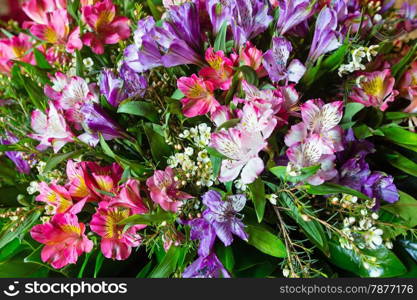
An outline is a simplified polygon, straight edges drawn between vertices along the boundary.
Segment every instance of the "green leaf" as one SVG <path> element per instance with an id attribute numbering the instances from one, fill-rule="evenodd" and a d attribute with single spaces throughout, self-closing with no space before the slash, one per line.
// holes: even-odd
<path id="1" fill-rule="evenodd" d="M 67 10 L 70 15 L 76 20 L 78 19 L 78 17 L 77 12 L 79 8 L 80 0 L 67 0 Z"/>
<path id="2" fill-rule="evenodd" d="M 265 187 L 263 181 L 258 177 L 254 182 L 249 185 L 249 187 L 251 199 L 254 204 L 255 210 L 259 224 L 260 223 L 262 222 L 265 210 L 266 202 L 265 191 Z"/>
<path id="3" fill-rule="evenodd" d="M 388 120 L 396 120 L 413 117 L 413 116 L 417 116 L 417 113 L 413 113 L 399 112 L 386 112 L 385 114 L 385 118 Z"/>
<path id="4" fill-rule="evenodd" d="M 68 160 L 71 158 L 75 157 L 79 155 L 84 151 L 81 150 L 76 150 L 78 151 L 74 151 L 66 153 L 53 155 L 49 158 L 44 169 L 44 172 L 49 172 L 53 170 L 58 165 L 63 162 L 69 161 Z"/>
<path id="5" fill-rule="evenodd" d="M 25 260 L 25 255 L 27 255 L 23 252 L 15 256 L 11 259 L 4 262 L 0 263 L 0 278 L 38 278 L 47 277 L 49 269 L 41 265 L 33 263 L 27 262 Z"/>
<path id="6" fill-rule="evenodd" d="M 150 145 L 152 156 L 157 164 L 158 162 L 161 167 L 164 167 L 165 165 L 166 158 L 172 154 L 172 150 L 170 146 L 166 143 L 165 138 L 158 132 L 162 132 L 161 126 L 154 124 L 147 123 L 143 125 L 144 129 Z"/>
<path id="7" fill-rule="evenodd" d="M 249 236 L 248 243 L 256 248 L 260 251 L 266 254 L 276 257 L 283 258 L 287 256 L 286 248 L 283 242 L 276 235 L 272 233 L 268 230 L 261 226 L 255 225 L 248 225 L 245 229 Z"/>
<path id="8" fill-rule="evenodd" d="M 406 221 L 407 226 L 412 227 L 410 228 L 417 226 L 417 200 L 408 194 L 401 191 L 398 192 L 400 197 L 398 201 L 392 204 L 387 204 L 382 206 L 381 208 L 397 216 Z"/>
<path id="9" fill-rule="evenodd" d="M 88 252 L 90 253 L 85 253 L 84 256 L 84 260 L 82 265 L 78 273 L 77 278 L 83 278 L 83 274 L 88 262 L 91 255 L 92 255 L 92 251 Z"/>
<path id="10" fill-rule="evenodd" d="M 220 28 L 218 33 L 217 34 L 216 39 L 214 45 L 214 51 L 220 51 L 220 50 L 226 53 L 226 35 L 228 26 L 228 22 L 226 21 L 224 21 Z"/>
<path id="11" fill-rule="evenodd" d="M 157 225 L 163 222 L 164 221 L 169 221 L 173 219 L 175 219 L 175 214 L 166 211 L 162 209 L 158 209 L 158 210 L 151 212 L 151 213 L 139 215 L 140 214 L 133 215 L 119 222 L 118 225 L 130 225 L 128 226 L 140 224 L 147 225 Z"/>
<path id="12" fill-rule="evenodd" d="M 417 50 L 417 43 L 415 42 L 413 46 L 402 59 L 391 68 L 392 72 L 391 72 L 393 77 L 396 77 L 397 80 L 401 78 L 405 70 L 412 61 L 414 57 Z"/>
<path id="13" fill-rule="evenodd" d="M 0 238 L 0 249 L 1 249 L 9 243 L 16 238 L 21 238 L 22 235 L 26 234 L 27 231 L 38 221 L 41 214 L 40 210 L 36 210 L 31 213 L 27 215 L 25 219 L 12 231 L 11 230 L 7 230 Z"/>
<path id="14" fill-rule="evenodd" d="M 98 251 L 97 257 L 96 258 L 94 270 L 94 275 L 92 276 L 96 279 L 102 267 L 103 262 L 105 258 L 104 257 L 101 251 Z"/>
<path id="15" fill-rule="evenodd" d="M 153 17 L 154 17 L 155 20 L 159 20 L 161 18 L 161 14 L 153 2 L 153 0 L 148 0 L 146 1 L 148 5 Z"/>
<path id="16" fill-rule="evenodd" d="M 224 159 L 229 159 L 221 153 L 219 152 L 214 148 L 210 147 L 206 147 L 207 153 L 212 156 L 218 157 Z"/>
<path id="17" fill-rule="evenodd" d="M 218 246 L 216 248 L 216 253 L 219 259 L 227 270 L 230 272 L 232 272 L 234 268 L 235 262 L 233 251 L 231 246 L 225 247 L 224 245 L 218 244 Z"/>
<path id="18" fill-rule="evenodd" d="M 177 100 L 180 100 L 184 98 L 186 96 L 180 91 L 182 90 L 176 89 L 175 91 L 170 98 Z"/>
<path id="19" fill-rule="evenodd" d="M 360 111 L 364 108 L 364 105 L 360 103 L 353 102 L 346 104 L 345 109 L 345 111 L 343 117 L 341 121 L 341 126 L 345 129 L 351 128 L 352 126 L 355 122 L 352 122 L 352 118 Z"/>
<path id="20" fill-rule="evenodd" d="M 339 243 L 335 241 L 329 242 L 331 257 L 330 261 L 339 268 L 352 272 L 362 277 L 393 277 L 400 276 L 406 272 L 407 270 L 403 264 L 393 252 L 382 246 L 373 250 L 361 250 L 361 256 L 353 250 L 342 248 Z M 373 261 L 375 262 L 367 266 L 363 263 L 366 256 L 368 261 Z"/>
<path id="21" fill-rule="evenodd" d="M 130 101 L 132 102 L 123 103 L 118 109 L 118 113 L 124 113 L 143 117 L 147 118 L 150 122 L 157 123 L 159 120 L 159 116 L 153 105 L 147 102 L 141 101 Z"/>
<path id="22" fill-rule="evenodd" d="M 306 191 L 311 194 L 316 195 L 322 195 L 335 194 L 342 193 L 352 195 L 364 200 L 368 200 L 371 199 L 362 193 L 348 187 L 340 185 L 333 183 L 327 182 L 325 183 L 317 186 L 309 185 L 305 185 Z"/>
<path id="23" fill-rule="evenodd" d="M 401 146 L 409 145 L 412 147 L 416 147 L 417 143 L 417 134 L 404 129 L 398 126 L 384 126 L 386 127 L 381 127 L 380 129 L 384 134 L 385 137 L 391 141 Z"/>
<path id="24" fill-rule="evenodd" d="M 252 68 L 248 66 L 240 66 L 238 69 L 239 72 L 242 73 L 246 81 L 250 84 L 257 86 L 259 83 L 259 79 L 257 74 L 255 70 Z"/>
<path id="25" fill-rule="evenodd" d="M 34 48 L 33 50 L 35 59 L 36 61 L 37 66 L 42 69 L 46 69 L 47 70 L 52 69 L 51 65 L 49 63 L 46 59 L 42 52 L 41 53 L 38 49 Z"/>
<path id="26" fill-rule="evenodd" d="M 240 121 L 240 119 L 239 118 L 235 118 L 226 121 L 219 126 L 216 130 L 217 131 L 219 131 L 223 129 L 228 129 L 236 126 Z"/>
<path id="27" fill-rule="evenodd" d="M 279 198 L 280 203 L 283 207 L 288 208 L 284 212 L 288 215 L 299 225 L 311 242 L 315 244 L 324 254 L 329 255 L 328 243 L 327 242 L 327 237 L 322 225 L 318 222 L 314 220 L 307 221 L 303 219 L 302 214 L 305 214 L 311 216 L 316 216 L 313 212 L 306 208 L 303 208 L 303 211 L 300 211 L 294 202 L 294 200 L 286 193 L 281 193 Z"/>
<path id="28" fill-rule="evenodd" d="M 168 278 L 171 274 L 175 272 L 177 265 L 179 259 L 181 255 L 181 252 L 185 250 L 179 247 L 171 246 L 167 253 L 165 255 L 162 260 L 155 268 L 149 276 L 151 278 Z"/>
<path id="29" fill-rule="evenodd" d="M 116 156 L 116 155 L 110 147 L 105 140 L 101 134 L 100 137 L 100 144 L 103 151 L 106 155 L 112 158 L 115 158 Z"/>
<path id="30" fill-rule="evenodd" d="M 288 175 L 286 166 L 277 166 L 270 169 L 268 170 L 277 177 L 284 181 L 294 182 L 295 183 L 303 181 L 315 174 L 320 168 L 322 166 L 318 165 L 317 166 L 313 166 L 302 168 L 300 171 L 301 174 L 297 176 L 292 176 Z"/>
<path id="31" fill-rule="evenodd" d="M 384 147 L 384 151 L 382 151 L 382 155 L 391 165 L 408 174 L 417 177 L 417 164 L 413 161 L 404 156 L 398 152 L 396 151 L 391 151 L 385 148 Z"/>
<path id="32" fill-rule="evenodd" d="M 222 162 L 222 158 L 217 156 L 210 155 L 211 164 L 212 164 L 213 175 L 216 179 L 217 178 L 220 172 Z"/>
<path id="33" fill-rule="evenodd" d="M 152 259 L 151 261 L 150 261 L 141 269 L 136 276 L 136 278 L 146 278 L 148 274 L 152 267 L 153 263 Z"/>
<path id="34" fill-rule="evenodd" d="M 9 243 L 0 250 L 0 263 L 5 261 L 25 250 L 28 249 L 28 245 L 23 245 L 20 240 L 16 238 Z"/>

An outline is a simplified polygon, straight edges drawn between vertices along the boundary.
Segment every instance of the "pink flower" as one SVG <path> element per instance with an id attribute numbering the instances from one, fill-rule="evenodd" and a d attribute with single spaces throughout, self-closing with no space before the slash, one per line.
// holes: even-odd
<path id="1" fill-rule="evenodd" d="M 76 215 L 72 213 L 67 213 L 63 214 L 58 214 L 53 217 L 50 222 L 34 226 L 31 230 L 30 233 L 33 239 L 45 245 L 41 253 L 41 260 L 50 264 L 57 269 L 61 268 L 69 264 L 73 264 L 77 262 L 79 256 L 86 252 L 90 252 L 93 247 L 93 242 L 86 237 L 85 232 L 85 226 L 83 223 L 79 223 Z"/>
<path id="2" fill-rule="evenodd" d="M 417 63 L 415 60 L 411 65 L 409 69 L 405 72 L 400 83 L 399 89 L 400 91 L 401 96 L 411 101 L 410 105 L 403 111 L 410 113 L 414 113 L 417 112 Z"/>
<path id="3" fill-rule="evenodd" d="M 29 51 L 34 47 L 28 35 L 21 33 L 19 35 L 12 37 L 8 39 L 0 39 L 0 72 L 5 73 L 9 73 L 13 64 L 12 60 L 17 60 L 31 64 L 35 64 L 33 52 Z"/>
<path id="4" fill-rule="evenodd" d="M 80 50 L 83 46 L 82 42 L 80 38 L 80 30 L 78 26 L 70 32 L 68 13 L 67 13 L 66 9 L 59 9 L 51 12 L 46 12 L 46 22 L 43 24 L 35 24 L 31 26 L 30 30 L 33 35 L 46 42 L 55 45 L 64 46 L 66 50 L 70 53 L 72 53 L 76 50 Z"/>
<path id="5" fill-rule="evenodd" d="M 141 242 L 141 238 L 137 231 L 146 227 L 146 225 L 134 225 L 125 230 L 125 225 L 119 225 L 118 223 L 134 214 L 143 214 L 149 212 L 145 206 L 140 195 L 138 182 L 131 180 L 125 184 L 118 198 L 111 201 L 101 201 L 96 213 L 94 214 L 90 223 L 91 230 L 102 237 L 101 244 L 101 251 L 105 257 L 120 260 L 126 259 L 130 256 L 132 248 L 139 246 Z"/>
<path id="6" fill-rule="evenodd" d="M 385 111 L 388 107 L 388 103 L 394 101 L 396 96 L 398 95 L 398 91 L 393 89 L 394 88 L 395 80 L 391 75 L 390 69 L 386 69 L 383 71 L 379 71 L 368 73 L 364 73 L 359 77 L 359 81 L 358 86 L 354 88 L 352 93 L 350 94 L 350 98 L 355 102 L 362 103 L 367 107 L 372 106 L 378 108 L 382 111 Z"/>
<path id="7" fill-rule="evenodd" d="M 85 34 L 82 38 L 84 44 L 90 46 L 95 54 L 104 54 L 104 44 L 115 44 L 122 40 L 129 38 L 130 34 L 129 19 L 121 16 L 116 16 L 116 9 L 111 0 L 104 0 L 91 5 L 87 5 L 82 8 L 82 15 L 84 20 L 93 31 Z"/>
<path id="8" fill-rule="evenodd" d="M 22 5 L 22 9 L 28 17 L 34 21 L 34 23 L 47 25 L 48 21 L 47 13 L 52 12 L 58 9 L 66 9 L 66 0 L 27 0 Z"/>
<path id="9" fill-rule="evenodd" d="M 219 178 L 220 182 L 226 182 L 234 180 L 241 174 L 241 181 L 245 184 L 252 183 L 263 170 L 264 168 L 264 164 L 262 160 L 258 155 L 261 150 L 267 146 L 267 143 L 262 136 L 261 132 L 248 132 L 234 128 L 226 130 L 222 130 L 211 135 L 211 146 L 229 159 L 222 160 L 221 170 Z"/>
<path id="10" fill-rule="evenodd" d="M 160 170 L 156 170 L 153 176 L 147 179 L 146 183 L 150 192 L 151 199 L 156 203 L 158 203 L 164 210 L 168 211 L 177 212 L 182 203 L 180 200 L 184 200 L 189 199 L 194 197 L 179 190 L 179 182 L 174 179 L 174 169 L 167 167 L 164 171 Z"/>
<path id="11" fill-rule="evenodd" d="M 220 105 L 214 97 L 213 93 L 214 89 L 213 84 L 209 81 L 205 81 L 194 74 L 190 77 L 182 77 L 178 79 L 177 83 L 178 87 L 182 93 L 187 97 L 183 99 L 182 98 L 181 102 L 183 106 L 183 112 L 186 117 L 193 117 L 206 114 L 209 112 L 215 112 L 216 107 Z"/>
<path id="12" fill-rule="evenodd" d="M 205 58 L 209 65 L 209 67 L 202 68 L 199 72 L 199 76 L 203 77 L 205 81 L 206 80 L 211 82 L 214 86 L 214 88 L 218 88 L 224 90 L 228 90 L 230 87 L 233 75 L 233 63 L 230 59 L 225 56 L 223 51 L 214 52 L 213 48 L 208 48 L 205 54 Z"/>
<path id="13" fill-rule="evenodd" d="M 212 112 L 210 117 L 213 122 L 215 123 L 216 127 L 218 127 L 222 125 L 224 123 L 232 118 L 232 114 L 230 109 L 228 106 L 220 105 L 222 106 L 217 106 L 216 109 Z"/>
<path id="14" fill-rule="evenodd" d="M 42 151 L 46 149 L 51 146 L 56 154 L 66 143 L 73 141 L 73 134 L 67 124 L 62 114 L 56 109 L 54 105 L 50 101 L 49 105 L 49 109 L 46 115 L 39 110 L 33 110 L 31 118 L 31 125 L 35 133 L 28 136 L 41 142 L 36 148 Z"/>
<path id="15" fill-rule="evenodd" d="M 54 183 L 48 184 L 44 182 L 41 182 L 39 187 L 40 189 L 40 195 L 36 196 L 36 201 L 43 202 L 54 207 L 57 213 L 64 213 L 68 211 L 73 205 L 72 197 L 65 187 L 60 186 Z"/>
<path id="16" fill-rule="evenodd" d="M 262 51 L 258 49 L 253 45 L 249 42 L 247 42 L 244 47 L 241 51 L 239 55 L 239 62 L 244 65 L 248 66 L 255 70 L 258 75 L 258 77 L 263 77 L 267 75 L 267 73 L 262 64 L 262 59 L 263 55 Z"/>

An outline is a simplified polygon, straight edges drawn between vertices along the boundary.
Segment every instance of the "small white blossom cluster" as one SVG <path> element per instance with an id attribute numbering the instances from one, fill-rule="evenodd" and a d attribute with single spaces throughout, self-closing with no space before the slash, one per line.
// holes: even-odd
<path id="1" fill-rule="evenodd" d="M 343 218 L 343 227 L 342 231 L 344 235 L 340 239 L 341 246 L 347 249 L 352 249 L 354 244 L 361 249 L 375 249 L 382 245 L 384 241 L 383 238 L 383 230 L 377 227 L 376 222 L 379 218 L 378 214 L 372 211 L 372 209 L 375 205 L 375 200 L 370 201 L 368 200 L 363 203 L 365 204 L 357 204 L 358 198 L 351 195 L 343 194 L 341 198 L 333 197 L 329 199 L 332 204 L 338 204 L 344 208 L 350 208 L 354 212 L 351 216 Z M 385 246 L 388 248 L 392 248 L 392 244 L 390 241 L 386 241 Z"/>
<path id="2" fill-rule="evenodd" d="M 182 152 L 178 152 L 168 158 L 168 164 L 171 168 L 175 168 L 177 172 L 177 180 L 181 182 L 183 186 L 188 182 L 192 182 L 199 186 L 212 186 L 216 178 L 213 174 L 212 164 L 208 153 L 206 149 L 210 142 L 211 133 L 211 129 L 205 122 L 195 127 L 185 130 L 179 134 L 179 138 L 189 143 L 191 145 L 183 148 L 179 143 L 174 148 L 178 151 L 183 150 Z"/>
<path id="3" fill-rule="evenodd" d="M 52 171 L 45 172 L 46 162 L 42 161 L 38 161 L 36 165 L 36 168 L 39 174 L 40 175 L 44 177 L 50 181 L 58 181 L 63 178 L 63 175 L 61 171 L 57 169 L 56 169 Z"/>
<path id="4" fill-rule="evenodd" d="M 363 61 L 366 57 L 367 62 L 371 62 L 373 57 L 377 55 L 378 53 L 378 45 L 372 45 L 369 47 L 360 47 L 355 49 L 351 51 L 352 61 L 351 61 L 347 64 L 343 64 L 339 67 L 338 72 L 339 76 L 341 77 L 345 74 L 352 73 L 359 70 L 364 70 L 365 68 L 365 64 L 364 66 Z"/>

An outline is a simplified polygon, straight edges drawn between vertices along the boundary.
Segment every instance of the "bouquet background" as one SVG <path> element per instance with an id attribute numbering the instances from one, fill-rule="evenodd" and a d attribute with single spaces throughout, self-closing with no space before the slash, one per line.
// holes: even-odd
<path id="1" fill-rule="evenodd" d="M 417 272 L 417 153 L 417 120 L 416 3 L 375 0 L 290 1 L 238 0 L 223 1 L 205 0 L 184 1 L 60 0 L 22 0 L 23 18 L 1 22 L 0 53 L 0 277 L 7 277 L 214 277 L 417 277 Z"/>

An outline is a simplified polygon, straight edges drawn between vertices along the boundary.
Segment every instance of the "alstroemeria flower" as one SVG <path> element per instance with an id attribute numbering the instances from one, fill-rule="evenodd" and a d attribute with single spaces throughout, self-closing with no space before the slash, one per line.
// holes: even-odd
<path id="1" fill-rule="evenodd" d="M 83 169 L 82 165 L 86 164 L 87 162 L 76 163 L 72 160 L 68 160 L 66 168 L 66 173 L 68 180 L 66 187 L 71 197 L 75 198 L 80 200 L 85 198 L 89 200 L 95 198 L 95 194 L 87 187 Z"/>
<path id="2" fill-rule="evenodd" d="M 231 26 L 235 44 L 238 49 L 253 38 L 265 31 L 273 20 L 272 16 L 268 15 L 269 7 L 267 3 L 263 0 L 231 0 L 232 10 L 232 17 Z"/>
<path id="3" fill-rule="evenodd" d="M 400 83 L 399 88 L 401 96 L 411 101 L 410 105 L 403 111 L 410 113 L 417 112 L 417 63 L 416 61 L 412 63 L 411 63 L 410 67 L 404 74 Z"/>
<path id="4" fill-rule="evenodd" d="M 264 168 L 264 164 L 262 160 L 258 155 L 260 151 L 266 147 L 267 143 L 262 136 L 260 132 L 249 133 L 235 128 L 230 128 L 230 129 L 217 132 L 212 134 L 211 139 L 211 146 L 229 159 L 222 160 L 221 170 L 219 178 L 220 182 L 227 182 L 236 179 L 241 172 L 241 181 L 246 184 L 252 183 L 263 170 Z"/>
<path id="5" fill-rule="evenodd" d="M 373 172 L 368 178 L 364 184 L 363 189 L 363 193 L 369 197 L 376 199 L 376 204 L 374 208 L 376 210 L 380 208 L 381 202 L 382 200 L 390 203 L 394 203 L 399 200 L 399 194 L 397 189 L 394 183 L 394 178 L 381 172 Z"/>
<path id="6" fill-rule="evenodd" d="M 270 2 L 274 2 L 273 6 L 279 5 L 279 17 L 277 23 L 277 28 L 280 35 L 283 35 L 296 26 L 304 22 L 314 13 L 315 1 L 305 0 L 279 1 L 280 2 L 270 0 Z"/>
<path id="7" fill-rule="evenodd" d="M 80 50 L 83 46 L 82 42 L 80 38 L 80 31 L 79 27 L 74 28 L 70 33 L 70 31 L 68 14 L 66 9 L 60 9 L 50 12 L 46 13 L 46 24 L 35 24 L 31 26 L 30 31 L 33 35 L 44 41 L 53 45 L 57 45 L 64 46 L 66 50 L 70 53 L 72 53 L 76 50 Z"/>
<path id="8" fill-rule="evenodd" d="M 266 76 L 268 74 L 267 73 L 262 64 L 263 53 L 253 45 L 249 42 L 247 42 L 243 48 L 241 50 L 239 54 L 239 63 L 242 65 L 250 66 L 253 70 L 255 70 L 259 78 Z"/>
<path id="9" fill-rule="evenodd" d="M 285 80 L 297 83 L 301 79 L 304 74 L 306 70 L 304 66 L 299 60 L 295 59 L 291 61 L 287 68 L 287 65 L 292 48 L 291 42 L 282 37 L 274 37 L 272 41 L 273 45 L 271 49 L 266 52 L 263 57 L 263 65 L 268 73 L 270 78 L 273 82 L 277 82 L 285 79 Z"/>
<path id="10" fill-rule="evenodd" d="M 56 154 L 66 143 L 73 141 L 73 134 L 67 124 L 63 115 L 58 112 L 53 103 L 50 102 L 48 111 L 47 116 L 39 110 L 33 110 L 31 118 L 31 126 L 35 133 L 33 134 L 29 134 L 30 137 L 41 142 L 37 147 L 38 150 L 44 150 L 51 146 Z"/>
<path id="11" fill-rule="evenodd" d="M 64 214 L 58 214 L 53 217 L 50 222 L 34 226 L 31 230 L 30 233 L 33 239 L 40 243 L 45 244 L 41 253 L 41 258 L 43 262 L 51 264 L 54 268 L 58 269 L 70 264 L 75 264 L 80 256 L 91 251 L 93 247 L 93 242 L 86 237 L 85 232 L 85 226 L 83 223 L 79 223 L 76 215 L 72 213 L 66 213 Z"/>
<path id="12" fill-rule="evenodd" d="M 146 183 L 150 192 L 151 199 L 156 203 L 158 203 L 164 210 L 168 211 L 177 212 L 182 204 L 182 200 L 193 198 L 193 196 L 179 190 L 179 182 L 174 179 L 174 169 L 167 167 L 164 171 L 160 170 L 156 170 L 153 176 L 147 179 Z"/>
<path id="13" fill-rule="evenodd" d="M 89 32 L 83 35 L 82 39 L 83 43 L 91 47 L 92 51 L 97 54 L 104 54 L 104 44 L 115 44 L 122 40 L 129 38 L 130 34 L 129 19 L 126 17 L 116 16 L 116 8 L 111 0 L 104 0 L 91 5 L 89 5 L 82 7 L 82 15 L 84 20 L 94 32 Z"/>
<path id="14" fill-rule="evenodd" d="M 213 226 L 204 218 L 196 218 L 185 223 L 191 227 L 190 234 L 190 240 L 200 240 L 198 251 L 198 256 L 207 256 L 211 253 L 216 237 L 216 232 Z"/>
<path id="15" fill-rule="evenodd" d="M 215 110 L 211 113 L 210 118 L 214 123 L 216 126 L 217 127 L 221 126 L 223 123 L 231 119 L 232 117 L 232 113 L 229 107 L 228 106 L 220 105 L 222 106 L 217 106 Z"/>
<path id="16" fill-rule="evenodd" d="M 328 7 L 324 7 L 320 12 L 318 16 L 316 21 L 315 30 L 312 43 L 309 54 L 307 60 L 309 62 L 314 62 L 322 55 L 336 49 L 342 45 L 340 41 L 342 38 L 340 32 L 337 31 L 338 22 L 337 13 L 334 9 Z"/>
<path id="17" fill-rule="evenodd" d="M 129 98 L 143 97 L 145 95 L 148 84 L 146 77 L 137 73 L 125 64 L 123 64 L 120 70 L 120 76 L 124 83 L 123 87 Z"/>
<path id="18" fill-rule="evenodd" d="M 213 35 L 217 35 L 223 23 L 225 22 L 229 24 L 232 18 L 230 1 L 207 0 L 205 1 L 206 7 L 206 9 L 210 19 L 213 29 Z"/>
<path id="19" fill-rule="evenodd" d="M 229 274 L 215 254 L 211 253 L 210 255 L 206 256 L 201 256 L 190 265 L 186 268 L 182 275 L 184 279 L 185 278 L 230 278 L 230 274 Z"/>
<path id="20" fill-rule="evenodd" d="M 127 98 L 127 96 L 123 88 L 123 83 L 124 83 L 122 79 L 117 77 L 111 70 L 106 69 L 101 72 L 99 81 L 100 91 L 106 98 L 107 100 L 112 106 L 117 107 L 119 104 L 121 102 Z"/>
<path id="21" fill-rule="evenodd" d="M 224 90 L 228 90 L 230 87 L 233 75 L 233 63 L 230 59 L 225 56 L 223 51 L 218 51 L 214 52 L 213 48 L 208 48 L 205 54 L 205 58 L 209 65 L 209 67 L 205 67 L 200 70 L 198 74 L 206 80 L 214 84 L 214 88 L 218 88 Z"/>
<path id="22" fill-rule="evenodd" d="M 203 213 L 203 218 L 205 219 L 213 226 L 217 236 L 224 244 L 226 247 L 232 244 L 233 240 L 233 235 L 235 235 L 246 241 L 248 240 L 248 235 L 244 230 L 245 226 L 241 220 L 236 216 L 244 207 L 246 203 L 246 199 L 245 195 L 235 195 L 229 196 L 223 201 L 220 193 L 211 189 L 203 195 L 202 199 L 204 204 L 207 208 Z"/>
<path id="23" fill-rule="evenodd" d="M 5 154 L 15 165 L 17 170 L 21 173 L 25 174 L 29 174 L 31 169 L 29 164 L 27 160 L 23 158 L 23 153 L 18 151 L 6 151 Z M 10 132 L 6 132 L 6 136 L 7 137 L 3 138 L 0 137 L 0 145 L 11 145 L 15 144 L 19 142 L 19 139 L 14 135 Z"/>
<path id="24" fill-rule="evenodd" d="M 112 202 L 111 200 L 112 206 L 125 207 L 130 209 L 132 214 L 144 214 L 148 212 L 148 208 L 145 205 L 140 194 L 139 184 L 140 184 L 138 180 L 129 179 L 121 186 L 118 194 Z"/>
<path id="25" fill-rule="evenodd" d="M 194 117 L 199 115 L 203 115 L 214 111 L 216 107 L 220 105 L 214 97 L 213 92 L 214 92 L 214 88 L 213 84 L 209 81 L 205 81 L 194 74 L 190 77 L 182 77 L 178 79 L 177 84 L 178 87 L 185 96 L 186 98 L 182 99 L 181 102 L 183 106 L 183 112 L 186 117 Z"/>
<path id="26" fill-rule="evenodd" d="M 241 130 L 255 136 L 260 134 L 265 141 L 270 135 L 271 135 L 277 124 L 277 119 L 273 117 L 274 113 L 272 109 L 260 109 L 253 103 L 246 103 L 242 109 L 242 110 L 238 112 L 238 116 L 241 120 L 239 124 L 235 127 Z M 254 139 L 257 140 L 257 138 Z"/>
<path id="27" fill-rule="evenodd" d="M 396 96 L 400 93 L 396 90 L 394 90 L 395 79 L 391 75 L 390 69 L 386 69 L 383 71 L 379 71 L 368 73 L 363 73 L 358 80 L 358 86 L 354 87 L 350 97 L 354 102 L 358 102 L 363 104 L 368 107 L 371 106 L 378 108 L 382 111 L 385 111 L 388 107 L 388 103 L 394 101 Z"/>
<path id="28" fill-rule="evenodd" d="M 34 23 L 47 25 L 48 21 L 47 13 L 55 11 L 59 9 L 66 9 L 66 0 L 27 0 L 22 3 L 22 9 L 28 17 L 34 21 Z"/>
<path id="29" fill-rule="evenodd" d="M 49 98 L 56 101 L 59 101 L 62 96 L 62 93 L 65 88 L 70 84 L 71 80 L 71 78 L 64 74 L 60 72 L 55 72 L 54 76 L 50 76 L 50 80 L 53 84 L 51 86 L 47 84 L 45 85 L 44 90 L 45 95 Z M 57 106 L 59 106 L 59 102 L 56 102 Z"/>
<path id="30" fill-rule="evenodd" d="M 48 184 L 42 181 L 39 185 L 40 194 L 36 197 L 36 201 L 44 202 L 49 205 L 54 207 L 57 213 L 64 213 L 68 211 L 73 205 L 72 197 L 67 189 L 55 183 Z"/>
<path id="31" fill-rule="evenodd" d="M 145 225 L 135 225 L 126 230 L 124 230 L 125 225 L 119 225 L 118 223 L 132 215 L 132 209 L 125 207 L 116 205 L 112 205 L 112 203 L 107 201 L 101 201 L 96 213 L 93 216 L 90 225 L 91 230 L 102 237 L 101 244 L 101 251 L 105 257 L 118 260 L 126 260 L 130 255 L 133 247 L 139 246 L 141 242 L 141 237 L 137 232 L 147 226 Z"/>
<path id="32" fill-rule="evenodd" d="M 9 73 L 13 64 L 12 60 L 17 60 L 32 64 L 36 64 L 35 63 L 33 52 L 29 51 L 33 48 L 33 44 L 31 41 L 29 36 L 23 33 L 19 33 L 18 35 L 10 38 L 4 39 L 0 39 L 0 72 Z"/>

